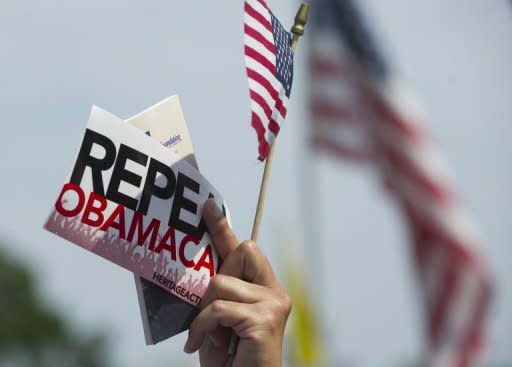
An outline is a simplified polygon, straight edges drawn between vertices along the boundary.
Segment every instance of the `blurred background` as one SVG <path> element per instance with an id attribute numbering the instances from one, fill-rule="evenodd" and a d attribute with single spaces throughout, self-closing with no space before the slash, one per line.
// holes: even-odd
<path id="1" fill-rule="evenodd" d="M 183 354 L 185 333 L 152 347 L 145 346 L 132 274 L 41 229 L 72 164 L 93 103 L 125 119 L 172 94 L 179 94 L 201 170 L 229 202 L 235 230 L 240 238 L 249 238 L 262 169 L 257 160 L 256 138 L 249 124 L 249 101 L 242 46 L 243 2 L 137 1 L 105 0 L 71 1 L 1 0 L 0 8 L 0 119 L 4 132 L 1 136 L 0 293 L 0 366 L 196 366 L 198 357 Z M 287 282 L 289 288 L 304 284 L 304 289 L 291 289 L 303 329 L 289 330 L 288 365 L 297 365 L 307 357 L 311 365 L 354 366 L 415 366 L 421 361 L 424 350 L 421 298 L 412 263 L 407 228 L 399 211 L 372 171 L 326 154 L 311 156 L 308 136 L 311 79 L 307 61 L 312 45 L 301 39 L 296 56 L 295 77 L 288 117 L 279 137 L 259 242 L 284 282 L 287 275 L 300 282 Z M 366 19 L 366 23 L 395 73 L 416 92 L 427 114 L 424 119 L 452 168 L 456 189 L 484 235 L 481 248 L 493 275 L 495 292 L 486 327 L 488 341 L 482 364 L 489 367 L 512 367 L 512 228 L 510 224 L 512 197 L 511 143 L 512 97 L 512 6 L 508 1 L 458 0 L 409 1 L 403 0 L 363 0 L 355 2 Z M 291 26 L 298 4 L 292 0 L 268 2 L 285 26 Z M 301 341 L 312 346 L 310 357 L 296 356 Z M 281 259 L 297 259 L 292 268 Z M 317 297 L 321 287 L 323 299 Z"/>

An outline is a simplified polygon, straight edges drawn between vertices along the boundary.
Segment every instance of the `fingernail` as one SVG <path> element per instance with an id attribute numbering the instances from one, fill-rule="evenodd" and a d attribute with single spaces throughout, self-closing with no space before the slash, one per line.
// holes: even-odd
<path id="1" fill-rule="evenodd" d="M 188 338 L 184 346 L 184 352 L 189 354 L 193 352 L 190 338 Z"/>

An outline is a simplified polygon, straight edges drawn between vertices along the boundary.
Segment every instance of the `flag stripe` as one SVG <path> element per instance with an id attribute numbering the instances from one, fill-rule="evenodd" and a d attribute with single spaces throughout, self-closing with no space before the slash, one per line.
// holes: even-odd
<path id="1" fill-rule="evenodd" d="M 327 76 L 332 78 L 335 77 L 344 81 L 348 78 L 352 77 L 346 66 L 341 62 L 327 58 L 314 55 L 310 64 L 310 68 L 312 72 L 319 76 Z"/>
<path id="2" fill-rule="evenodd" d="M 245 12 L 246 14 L 254 19 L 270 32 L 272 32 L 272 26 L 269 20 L 263 16 L 260 12 L 256 11 L 248 2 L 245 2 Z"/>
<path id="3" fill-rule="evenodd" d="M 273 117 L 272 108 L 268 105 L 266 100 L 259 94 L 255 91 L 251 89 L 250 92 L 250 96 L 252 100 L 256 103 L 263 109 L 265 116 L 268 120 L 273 121 Z"/>
<path id="4" fill-rule="evenodd" d="M 259 155 L 260 157 L 265 156 L 268 154 L 269 149 L 268 144 L 265 138 L 265 129 L 261 119 L 259 117 L 254 111 L 252 114 L 252 121 L 251 125 L 255 130 L 256 131 L 259 144 Z"/>
<path id="5" fill-rule="evenodd" d="M 253 29 L 261 35 L 266 41 L 270 42 L 275 45 L 272 30 L 270 30 L 256 19 L 255 19 L 250 16 L 245 16 L 244 23 L 244 27 L 246 26 L 252 29 Z M 245 33 L 245 37 L 249 37 L 249 35 Z"/>
<path id="6" fill-rule="evenodd" d="M 269 123 L 269 129 L 276 137 L 279 132 L 280 130 L 280 125 L 273 119 L 271 119 Z"/>
<path id="7" fill-rule="evenodd" d="M 274 70 L 275 68 L 275 53 L 270 51 L 265 47 L 262 47 L 262 44 L 253 38 L 251 37 L 247 37 L 245 41 L 245 46 L 253 50 L 258 50 L 257 52 L 262 56 L 257 56 L 269 61 L 270 65 L 273 65 Z"/>
<path id="8" fill-rule="evenodd" d="M 452 196 L 451 192 L 447 191 L 446 188 L 437 181 L 432 179 L 422 170 L 418 167 L 415 167 L 411 162 L 411 156 L 402 154 L 397 150 L 396 146 L 385 145 L 382 150 L 386 157 L 389 161 L 390 165 L 394 167 L 394 169 L 402 171 L 405 176 L 414 181 L 414 184 L 419 186 L 422 190 L 426 191 L 437 200 L 444 202 L 451 200 Z"/>
<path id="9" fill-rule="evenodd" d="M 364 162 L 368 161 L 372 157 L 366 151 L 362 151 L 358 152 L 351 147 L 348 147 L 331 138 L 326 136 L 314 135 L 312 138 L 312 144 L 315 148 L 323 150 L 340 158 L 347 158 L 354 162 Z"/>
<path id="10" fill-rule="evenodd" d="M 256 0 L 264 9 L 269 10 L 267 4 L 266 5 L 265 1 L 261 0 Z"/>
<path id="11" fill-rule="evenodd" d="M 286 115 L 287 111 L 282 100 L 279 95 L 279 92 L 271 85 L 270 81 L 257 72 L 256 70 L 248 69 L 247 72 L 249 78 L 255 81 L 264 88 L 275 102 L 274 106 L 279 112 L 283 118 L 287 116 Z"/>
<path id="12" fill-rule="evenodd" d="M 245 55 L 253 59 L 258 63 L 266 68 L 269 72 L 273 74 L 275 71 L 275 65 L 273 64 L 259 52 L 249 46 L 245 46 Z"/>
<path id="13" fill-rule="evenodd" d="M 318 119 L 327 119 L 327 120 L 339 123 L 350 123 L 354 122 L 354 111 L 350 108 L 342 104 L 335 104 L 320 100 L 313 100 L 312 105 L 312 111 L 314 116 Z"/>
<path id="14" fill-rule="evenodd" d="M 245 34 L 246 34 L 263 45 L 269 52 L 275 55 L 276 50 L 275 49 L 275 45 L 270 41 L 261 33 L 249 25 L 246 24 L 244 27 Z"/>

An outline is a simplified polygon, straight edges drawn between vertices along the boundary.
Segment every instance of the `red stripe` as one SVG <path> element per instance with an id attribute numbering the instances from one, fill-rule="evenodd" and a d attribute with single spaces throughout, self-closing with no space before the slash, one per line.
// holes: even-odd
<path id="1" fill-rule="evenodd" d="M 426 229 L 422 222 L 410 207 L 404 205 L 405 211 L 410 224 L 409 227 L 411 231 L 412 241 L 414 253 L 418 274 L 421 279 L 424 280 L 426 270 L 428 255 L 432 247 L 430 244 L 432 240 L 430 234 Z"/>
<path id="2" fill-rule="evenodd" d="M 322 136 L 314 135 L 310 138 L 312 139 L 311 143 L 314 148 L 320 149 L 336 157 L 341 158 L 348 159 L 356 163 L 368 163 L 372 160 L 372 156 L 369 152 L 363 151 L 359 151 L 350 148 L 341 143 Z"/>
<path id="3" fill-rule="evenodd" d="M 280 130 L 280 126 L 278 124 L 275 120 L 270 120 L 269 122 L 269 126 L 268 126 L 270 131 L 277 137 L 278 134 Z"/>
<path id="4" fill-rule="evenodd" d="M 255 130 L 256 132 L 258 143 L 259 160 L 262 161 L 267 157 L 269 150 L 269 145 L 265 137 L 265 128 L 261 120 L 258 115 L 254 112 L 252 112 L 251 125 Z"/>
<path id="5" fill-rule="evenodd" d="M 466 338 L 461 346 L 461 350 L 460 367 L 470 367 L 474 357 L 483 347 L 484 332 L 483 327 L 492 296 L 492 289 L 490 280 L 486 276 L 480 272 L 481 280 L 480 278 L 479 293 L 477 300 L 477 305 L 470 321 L 471 323 Z M 479 270 L 474 268 L 475 271 Z"/>
<path id="6" fill-rule="evenodd" d="M 328 78 L 331 81 L 344 84 L 346 88 L 351 88 L 353 92 L 364 96 L 367 94 L 365 85 L 366 83 L 361 74 L 360 70 L 357 68 L 350 67 L 350 63 L 347 62 L 342 58 L 335 59 L 327 57 L 322 57 L 312 57 L 310 64 L 310 69 L 315 77 L 320 76 L 324 79 Z"/>
<path id="7" fill-rule="evenodd" d="M 325 74 L 329 76 L 346 77 L 350 75 L 350 73 L 346 65 L 338 60 L 328 59 L 330 58 L 324 57 L 324 58 L 316 55 L 312 55 L 314 56 L 310 60 L 310 68 L 314 74 L 315 73 Z"/>
<path id="8" fill-rule="evenodd" d="M 454 232 L 448 232 L 437 224 L 429 220 L 422 211 L 415 206 L 416 198 L 405 197 L 398 187 L 392 186 L 392 192 L 397 199 L 405 209 L 411 219 L 416 226 L 415 231 L 420 231 L 415 238 L 419 238 L 425 242 L 426 251 L 430 250 L 431 243 L 442 243 L 444 248 L 452 253 L 453 258 L 469 263 L 476 268 L 482 268 L 483 264 L 479 253 L 475 252 L 476 244 L 470 243 L 464 243 L 454 236 Z M 387 169 L 386 175 L 393 176 L 393 169 Z"/>
<path id="9" fill-rule="evenodd" d="M 404 195 L 401 187 L 394 182 L 397 182 L 394 167 L 384 166 L 381 172 L 384 180 L 390 180 L 391 192 L 402 206 L 415 227 L 413 228 L 414 238 L 426 244 L 424 251 L 430 250 L 431 243 L 443 243 L 444 248 L 455 253 L 455 258 L 475 259 L 475 255 L 469 248 L 469 244 L 463 244 L 456 241 L 453 237 L 454 234 L 442 226 L 439 226 L 438 223 L 431 221 L 429 216 L 425 214 L 424 210 L 418 207 L 417 202 L 418 198 Z M 422 252 L 422 256 L 428 255 Z M 423 272 L 423 269 L 418 270 Z"/>
<path id="10" fill-rule="evenodd" d="M 256 20 L 270 32 L 272 32 L 272 26 L 270 22 L 260 13 L 252 7 L 246 2 L 245 1 L 244 9 L 246 13 Z"/>
<path id="11" fill-rule="evenodd" d="M 400 132 L 404 134 L 406 139 L 407 139 L 414 143 L 426 139 L 426 132 L 417 125 L 414 125 L 408 122 L 401 114 L 386 101 L 384 99 L 373 92 L 367 91 L 367 98 L 377 115 L 383 121 L 378 121 L 390 124 L 397 128 Z"/>
<path id="12" fill-rule="evenodd" d="M 278 124 L 273 120 L 272 115 L 272 110 L 265 99 L 260 95 L 258 93 L 251 89 L 250 92 L 250 96 L 252 100 L 262 107 L 266 116 L 269 121 L 269 124 L 273 123 Z"/>
<path id="13" fill-rule="evenodd" d="M 454 195 L 445 187 L 431 178 L 425 170 L 420 167 L 416 167 L 407 154 L 398 150 L 396 147 L 388 143 L 383 143 L 381 139 L 380 149 L 388 160 L 393 170 L 400 172 L 409 180 L 413 181 L 413 184 L 419 187 L 430 196 L 430 199 L 437 201 L 441 205 L 454 199 Z"/>
<path id="14" fill-rule="evenodd" d="M 470 366 L 474 356 L 480 347 L 481 339 L 481 331 L 480 329 L 482 320 L 480 320 L 481 306 L 484 301 L 485 301 L 482 297 L 482 290 L 480 290 L 477 302 L 476 310 L 472 317 L 470 321 L 470 325 L 465 325 L 467 328 L 466 334 L 463 336 L 464 340 L 462 342 L 460 346 L 460 350 L 457 351 L 458 356 L 457 360 L 455 364 L 458 367 L 466 367 Z"/>
<path id="15" fill-rule="evenodd" d="M 257 51 L 252 48 L 248 45 L 244 46 L 245 55 L 255 60 L 263 66 L 268 69 L 269 72 L 273 75 L 275 75 L 275 67 L 270 60 L 269 60 Z"/>
<path id="16" fill-rule="evenodd" d="M 244 26 L 244 30 L 245 34 L 249 36 L 259 42 L 269 51 L 275 55 L 276 53 L 275 45 L 259 32 L 253 28 L 246 24 Z"/>
<path id="17" fill-rule="evenodd" d="M 265 1 L 263 0 L 255 0 L 257 1 L 266 9 L 268 10 L 268 7 Z"/>
<path id="18" fill-rule="evenodd" d="M 354 115 L 354 108 L 342 103 L 336 104 L 325 101 L 315 97 L 312 101 L 312 106 L 311 106 L 314 119 L 315 118 L 329 119 L 339 123 L 345 124 L 347 123 L 352 124 L 355 122 Z"/>
<path id="19" fill-rule="evenodd" d="M 275 107 L 280 113 L 283 118 L 286 116 L 287 110 L 282 101 L 277 90 L 275 90 L 270 81 L 253 69 L 247 68 L 247 74 L 249 78 L 255 81 L 265 88 L 274 100 L 275 102 Z"/>
<path id="20" fill-rule="evenodd" d="M 430 344 L 433 350 L 436 350 L 440 345 L 442 334 L 443 326 L 448 322 L 447 317 L 452 303 L 455 302 L 454 298 L 455 292 L 459 286 L 460 276 L 460 262 L 450 253 L 447 252 L 442 255 L 448 257 L 448 261 L 445 262 L 448 266 L 441 270 L 443 272 L 440 284 L 436 285 L 441 288 L 435 303 L 431 311 L 427 316 L 428 320 L 428 332 Z M 444 245 L 442 250 L 446 250 Z"/>

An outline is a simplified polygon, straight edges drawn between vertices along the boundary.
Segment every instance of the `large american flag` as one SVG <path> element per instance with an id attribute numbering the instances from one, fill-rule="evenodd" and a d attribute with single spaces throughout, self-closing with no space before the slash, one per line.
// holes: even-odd
<path id="1" fill-rule="evenodd" d="M 432 136 L 420 122 L 421 118 L 409 100 L 409 96 L 393 81 L 388 67 L 365 26 L 360 14 L 351 0 L 316 0 L 312 12 L 310 68 L 311 81 L 312 135 L 314 147 L 341 157 L 373 165 L 385 186 L 401 207 L 410 229 L 412 254 L 417 275 L 424 313 L 427 346 L 425 364 L 432 367 L 467 367 L 476 365 L 483 342 L 485 320 L 491 297 L 492 284 L 479 247 L 480 239 L 475 227 L 466 214 L 460 200 L 453 190 L 449 173 Z"/>
<path id="2" fill-rule="evenodd" d="M 278 133 L 287 113 L 287 104 L 291 91 L 293 76 L 293 54 L 291 48 L 291 34 L 284 28 L 273 14 L 264 0 L 246 0 L 244 4 L 244 49 L 247 73 L 249 84 L 251 107 L 251 123 L 257 134 L 259 159 L 265 160 L 269 152 L 270 147 Z"/>

